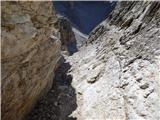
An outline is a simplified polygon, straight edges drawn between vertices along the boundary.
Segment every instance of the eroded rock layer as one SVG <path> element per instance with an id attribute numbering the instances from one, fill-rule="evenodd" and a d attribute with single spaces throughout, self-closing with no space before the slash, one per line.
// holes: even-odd
<path id="1" fill-rule="evenodd" d="M 1 2 L 2 8 L 2 58 L 1 57 L 2 63 L 2 120 L 22 120 L 26 114 L 30 111 L 33 106 L 38 98 L 43 94 L 51 87 L 53 79 L 54 74 L 54 70 L 58 61 L 60 57 L 60 44 L 59 40 L 55 37 L 50 38 L 50 35 L 56 31 L 54 28 L 53 24 L 56 19 L 55 14 L 52 7 L 52 2 L 11 2 Z"/>
<path id="2" fill-rule="evenodd" d="M 76 88 L 77 97 L 77 109 L 70 115 L 75 117 L 79 120 L 153 120 L 160 120 L 160 50 L 160 2 L 121 2 L 117 4 L 115 9 L 109 18 L 98 26 L 95 29 L 91 34 L 88 41 L 86 46 L 82 48 L 80 52 L 76 53 L 70 57 L 66 57 L 67 60 L 72 66 L 70 74 L 73 76 L 73 81 L 72 85 Z"/>

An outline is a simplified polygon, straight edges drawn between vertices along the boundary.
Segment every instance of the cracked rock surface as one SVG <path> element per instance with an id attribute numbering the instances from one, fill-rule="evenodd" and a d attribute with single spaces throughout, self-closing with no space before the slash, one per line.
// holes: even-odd
<path id="1" fill-rule="evenodd" d="M 160 16 L 160 6 L 159 2 L 120 2 L 116 7 L 109 19 L 101 23 L 105 29 L 104 32 L 99 32 L 93 31 L 88 42 L 86 46 L 81 48 L 81 51 L 66 59 L 72 65 L 71 72 L 73 79 L 72 85 L 76 89 L 77 95 L 77 109 L 70 115 L 75 117 L 79 120 L 105 120 L 109 119 L 114 120 L 154 120 L 160 120 L 160 20 L 158 16 Z"/>
<path id="2" fill-rule="evenodd" d="M 2 88 L 1 86 L 2 94 L 2 120 L 24 120 L 25 115 L 32 109 L 36 102 L 44 93 L 50 89 L 53 82 L 54 70 L 60 57 L 60 47 L 61 45 L 59 40 L 55 38 L 50 38 L 51 34 L 55 33 L 55 29 L 53 24 L 57 17 L 56 17 L 52 7 L 52 2 L 37 2 L 29 1 L 25 2 L 19 1 L 1 1 L 2 9 L 2 22 L 1 26 L 2 38 L 2 55 L 1 59 L 2 69 L 1 82 Z"/>

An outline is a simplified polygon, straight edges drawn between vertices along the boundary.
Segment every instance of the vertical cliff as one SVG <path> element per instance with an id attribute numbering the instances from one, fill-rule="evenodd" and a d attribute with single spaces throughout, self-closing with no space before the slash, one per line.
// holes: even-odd
<path id="1" fill-rule="evenodd" d="M 57 20 L 56 25 L 59 31 L 60 35 L 59 34 L 62 45 L 62 50 L 66 51 L 65 50 L 69 52 L 70 56 L 71 55 L 75 52 L 77 52 L 76 40 L 73 30 L 72 32 L 72 28 L 71 24 L 68 19 L 64 17 L 61 17 Z"/>
<path id="2" fill-rule="evenodd" d="M 22 120 L 27 113 L 31 110 L 37 99 L 51 87 L 53 80 L 54 72 L 57 62 L 60 57 L 60 41 L 55 37 L 49 37 L 56 32 L 53 25 L 54 21 L 57 19 L 53 10 L 52 6 L 52 2 L 16 2 L 12 1 L 8 2 L 1 2 L 2 8 L 2 23 L 1 27 L 2 31 L 2 55 L 1 59 L 2 63 L 2 108 L 2 120 Z"/>

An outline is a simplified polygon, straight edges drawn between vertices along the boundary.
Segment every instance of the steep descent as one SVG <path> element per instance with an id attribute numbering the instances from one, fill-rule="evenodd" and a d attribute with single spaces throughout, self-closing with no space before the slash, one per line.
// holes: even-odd
<path id="1" fill-rule="evenodd" d="M 160 17 L 160 2 L 119 2 L 109 18 L 96 27 L 90 34 L 89 38 L 85 46 L 84 46 L 77 52 L 70 56 L 63 55 L 66 60 L 59 69 L 57 76 L 62 75 L 64 71 L 61 69 L 65 66 L 64 64 L 69 64 L 69 68 L 65 72 L 65 77 L 57 77 L 57 85 L 61 90 L 55 98 L 63 98 L 55 101 L 56 108 L 58 108 L 60 114 L 51 113 L 50 116 L 57 115 L 57 119 L 62 120 L 108 120 L 106 119 L 113 120 L 117 119 L 122 120 L 159 120 L 160 118 L 160 79 Z M 66 74 L 70 78 L 66 80 Z M 44 118 L 40 115 L 39 120 Z M 47 111 L 43 116 L 47 116 Z M 50 107 L 54 109 L 54 106 Z M 73 88 L 71 91 L 70 87 Z"/>
<path id="2" fill-rule="evenodd" d="M 78 120 L 104 120 L 108 119 L 133 120 L 131 119 L 138 120 L 152 120 L 150 119 L 159 120 L 160 118 L 160 61 L 160 17 L 160 2 L 121 2 L 117 4 L 115 9 L 108 19 L 103 22 L 93 30 L 90 36 L 86 46 L 82 48 L 80 52 L 76 53 L 72 56 L 66 58 L 71 65 L 72 66 L 70 74 L 73 76 L 73 80 L 72 84 L 75 89 L 77 93 L 77 109 L 73 112 L 71 116 L 77 117 Z"/>

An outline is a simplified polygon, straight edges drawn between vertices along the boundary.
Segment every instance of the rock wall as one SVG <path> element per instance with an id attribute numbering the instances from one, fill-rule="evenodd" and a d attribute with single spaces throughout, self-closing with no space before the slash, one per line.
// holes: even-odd
<path id="1" fill-rule="evenodd" d="M 68 58 L 67 58 L 71 65 L 72 66 L 70 74 L 73 76 L 73 81 L 72 85 L 76 88 L 77 96 L 77 109 L 69 116 L 77 117 L 78 120 L 104 120 L 108 119 L 113 120 L 159 120 L 160 118 L 160 57 L 160 2 L 125 2 L 127 1 L 118 3 L 115 9 L 108 19 L 103 22 L 98 26 L 95 29 L 90 35 L 89 40 L 84 48 L 79 52 Z"/>
<path id="2" fill-rule="evenodd" d="M 75 37 L 73 32 L 72 29 L 71 25 L 68 19 L 64 17 L 60 18 L 56 21 L 58 22 L 56 23 L 59 30 L 60 36 L 60 38 L 62 45 L 66 45 L 70 43 L 69 42 L 75 41 Z"/>
<path id="3" fill-rule="evenodd" d="M 55 22 L 55 27 L 56 25 L 58 29 L 60 34 L 59 37 L 61 41 L 62 45 L 62 51 L 68 52 L 66 53 L 70 55 L 71 55 L 76 52 L 78 51 L 77 46 L 76 38 L 74 32 L 72 31 L 72 27 L 70 22 L 67 18 L 63 17 L 59 17 L 56 23 Z"/>
<path id="4" fill-rule="evenodd" d="M 1 84 L 2 88 L 2 120 L 22 120 L 26 114 L 30 111 L 33 106 L 38 98 L 48 90 L 52 85 L 54 75 L 54 71 L 57 63 L 60 57 L 60 41 L 55 37 L 50 37 L 50 35 L 56 32 L 53 25 L 54 21 L 56 21 L 56 17 L 52 7 L 52 2 L 16 2 L 12 1 L 8 2 L 1 2 L 2 8 L 2 23 L 1 27 L 2 31 L 2 55 L 1 59 L 2 63 L 2 80 Z"/>

